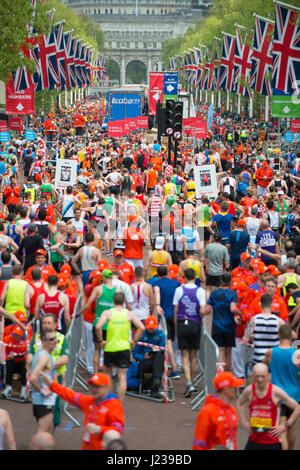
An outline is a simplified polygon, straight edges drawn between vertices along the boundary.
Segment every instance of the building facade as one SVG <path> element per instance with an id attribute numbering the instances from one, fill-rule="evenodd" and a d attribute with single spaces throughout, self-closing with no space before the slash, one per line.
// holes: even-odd
<path id="1" fill-rule="evenodd" d="M 139 63 L 143 64 L 145 71 L 145 80 L 147 84 L 150 71 L 161 71 L 163 67 L 161 61 L 161 51 L 163 42 L 177 37 L 184 34 L 189 27 L 207 13 L 211 3 L 207 0 L 154 0 L 150 1 L 144 0 L 64 0 L 65 4 L 74 9 L 77 13 L 89 16 L 98 23 L 105 35 L 105 46 L 107 59 L 111 60 L 117 63 L 120 69 L 120 85 L 127 83 L 127 74 L 128 66 L 134 62 L 134 66 Z"/>

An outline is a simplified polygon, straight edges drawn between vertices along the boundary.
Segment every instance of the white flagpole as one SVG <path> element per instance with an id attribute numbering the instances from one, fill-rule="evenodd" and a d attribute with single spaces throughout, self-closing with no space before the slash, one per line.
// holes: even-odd
<path id="1" fill-rule="evenodd" d="M 278 0 L 273 0 L 273 3 L 276 3 L 283 6 L 288 8 L 291 9 L 295 10 L 300 11 L 300 7 L 290 5 L 285 3 Z"/>

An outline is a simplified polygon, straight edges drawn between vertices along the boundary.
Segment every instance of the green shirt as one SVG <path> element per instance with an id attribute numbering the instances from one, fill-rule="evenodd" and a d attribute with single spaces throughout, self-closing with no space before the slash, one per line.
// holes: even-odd
<path id="1" fill-rule="evenodd" d="M 102 285 L 102 295 L 97 299 L 96 304 L 95 315 L 95 319 L 93 323 L 94 327 L 97 324 L 101 316 L 104 311 L 114 307 L 114 303 L 113 298 L 115 293 L 117 289 L 117 287 L 113 287 L 110 289 L 104 285 Z M 107 322 L 103 325 L 102 329 L 105 330 L 107 329 Z"/>

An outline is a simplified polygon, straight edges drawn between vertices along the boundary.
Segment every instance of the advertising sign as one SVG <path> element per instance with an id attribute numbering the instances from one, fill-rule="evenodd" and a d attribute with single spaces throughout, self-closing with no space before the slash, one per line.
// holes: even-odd
<path id="1" fill-rule="evenodd" d="M 300 118 L 300 98 L 297 94 L 288 95 L 281 91 L 277 89 L 273 89 L 272 106 L 272 116 L 275 117 Z"/>
<path id="2" fill-rule="evenodd" d="M 295 133 L 299 133 L 300 131 L 300 119 L 295 119 L 291 120 L 291 128 L 290 130 Z"/>
<path id="3" fill-rule="evenodd" d="M 1 132 L 0 133 L 0 141 L 3 143 L 9 142 L 10 140 L 10 136 L 9 132 L 5 131 Z"/>
<path id="4" fill-rule="evenodd" d="M 163 104 L 164 78 L 164 72 L 150 72 L 149 83 L 149 115 L 156 115 L 156 105 L 159 101 Z"/>
<path id="5" fill-rule="evenodd" d="M 24 126 L 23 122 L 23 118 L 20 116 L 16 117 L 13 117 L 9 118 L 9 129 L 12 131 L 20 131 L 22 130 Z"/>
<path id="6" fill-rule="evenodd" d="M 7 82 L 5 87 L 6 93 L 6 107 L 5 112 L 6 114 L 23 115 L 29 115 L 35 113 L 34 106 L 34 87 L 33 83 L 28 89 L 17 92 L 15 91 L 13 79 L 12 79 L 8 82 Z"/>
<path id="7" fill-rule="evenodd" d="M 164 79 L 163 96 L 163 100 L 164 106 L 167 99 L 172 99 L 176 101 L 178 100 L 178 72 L 164 72 Z"/>
<path id="8" fill-rule="evenodd" d="M 140 129 L 148 129 L 149 125 L 149 117 L 147 116 L 139 116 L 136 118 L 137 128 Z"/>
<path id="9" fill-rule="evenodd" d="M 119 137 L 123 137 L 125 133 L 124 132 L 124 122 L 123 120 L 119 120 L 117 121 L 109 121 L 108 124 L 108 136 L 110 137 L 114 137 L 118 138 Z"/>
<path id="10" fill-rule="evenodd" d="M 0 123 L 0 132 L 7 131 L 8 131 L 8 124 L 6 120 L 1 120 Z"/>
<path id="11" fill-rule="evenodd" d="M 142 98 L 140 94 L 136 94 L 130 93 L 131 94 L 123 93 L 112 93 L 110 96 L 110 120 L 113 121 L 121 120 L 127 118 L 134 118 L 141 115 Z"/>

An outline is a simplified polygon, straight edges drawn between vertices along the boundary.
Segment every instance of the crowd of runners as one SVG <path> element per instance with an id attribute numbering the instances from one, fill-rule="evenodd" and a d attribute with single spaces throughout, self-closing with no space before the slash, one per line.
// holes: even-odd
<path id="1" fill-rule="evenodd" d="M 38 431 L 31 444 L 32 448 L 54 448 L 53 431 L 60 422 L 61 398 L 77 405 L 85 414 L 83 449 L 127 448 L 122 439 L 125 420 L 122 403 L 127 390 L 148 391 L 153 399 L 161 398 L 165 346 L 168 353 L 170 380 L 185 378 L 184 398 L 192 398 L 198 391 L 192 382 L 199 368 L 197 357 L 200 346 L 201 328 L 204 321 L 218 349 L 220 368 L 214 381 L 216 395 L 208 396 L 197 417 L 193 449 L 236 449 L 238 414 L 231 402 L 239 389 L 237 407 L 242 424 L 249 433 L 248 449 L 293 449 L 295 442 L 295 423 L 300 412 L 297 342 L 300 317 L 300 275 L 298 259 L 300 255 L 300 154 L 293 147 L 284 152 L 274 139 L 279 124 L 215 114 L 212 126 L 205 140 L 181 139 L 176 157 L 152 131 L 135 131 L 122 138 L 110 138 L 101 127 L 106 108 L 105 98 L 87 99 L 46 116 L 38 113 L 29 120 L 29 128 L 36 132 L 35 141 L 27 141 L 22 131 L 0 146 L 0 166 L 2 209 L 0 216 L 0 336 L 2 348 L 0 376 L 2 398 L 14 397 L 14 374 L 19 374 L 20 386 L 18 400 L 28 400 L 30 394 Z M 90 395 L 80 394 L 66 388 L 63 379 L 70 355 L 66 334 L 75 315 L 83 315 L 84 333 L 84 352 Z M 194 166 L 216 165 L 218 197 L 205 194 L 196 199 Z M 77 162 L 77 180 L 62 190 L 55 185 L 56 167 L 60 158 Z M 3 408 L 0 414 L 0 449 L 6 436 L 9 448 L 16 448 L 10 417 Z M 197 115 L 207 118 L 207 106 L 198 107 Z M 80 293 L 83 297 L 81 310 L 75 312 L 75 304 Z M 118 391 L 112 392 L 113 375 L 116 371 Z M 160 328 L 162 315 L 165 319 L 166 332 Z"/>

